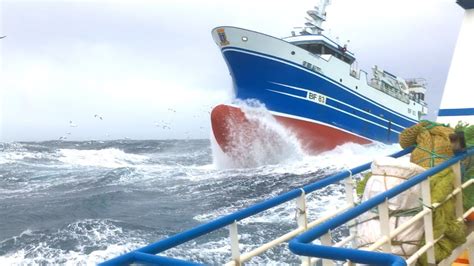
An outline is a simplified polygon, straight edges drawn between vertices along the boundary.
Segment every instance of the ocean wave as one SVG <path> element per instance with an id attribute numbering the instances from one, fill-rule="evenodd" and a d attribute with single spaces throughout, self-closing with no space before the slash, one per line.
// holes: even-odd
<path id="1" fill-rule="evenodd" d="M 315 155 L 308 155 L 301 158 L 300 160 L 285 164 L 281 164 L 273 167 L 271 166 L 268 167 L 268 173 L 288 173 L 300 175 L 309 174 L 313 173 L 317 170 L 325 169 L 325 172 L 336 172 L 345 169 L 349 169 L 368 162 L 372 161 L 376 158 L 382 156 L 386 156 L 402 149 L 396 144 L 389 145 L 381 143 L 364 144 L 364 145 L 353 143 L 346 143 L 335 148 L 335 149 Z"/>
<path id="2" fill-rule="evenodd" d="M 59 155 L 58 160 L 66 164 L 72 165 L 83 166 L 90 166 L 110 168 L 131 167 L 136 166 L 134 165 L 145 163 L 149 158 L 148 156 L 142 155 L 125 153 L 125 152 L 119 149 L 113 148 L 106 148 L 108 149 L 94 150 L 61 149 L 58 150 Z"/>
<path id="3" fill-rule="evenodd" d="M 380 156 L 385 156 L 400 150 L 399 144 L 388 145 L 377 143 L 363 145 L 351 143 L 347 143 L 327 152 L 316 155 L 308 155 L 297 161 L 257 167 L 253 168 L 220 170 L 209 176 L 222 178 L 217 180 L 210 180 L 206 182 L 205 178 L 196 178 L 199 182 L 190 188 L 188 193 L 196 195 L 210 193 L 209 191 L 202 191 L 212 182 L 214 186 L 226 191 L 214 196 L 221 199 L 227 193 L 236 193 L 233 191 L 245 192 L 243 197 L 233 201 L 227 206 L 221 206 L 207 213 L 197 215 L 192 218 L 198 221 L 203 222 L 211 220 L 257 203 L 269 198 L 312 183 L 322 178 L 371 161 Z M 313 220 L 330 210 L 334 206 L 345 204 L 344 186 L 340 184 L 330 186 L 312 193 L 307 196 L 308 213 Z M 242 221 L 243 224 L 254 223 L 274 223 L 278 224 L 294 222 L 295 214 L 295 204 L 292 202 L 264 212 L 264 213 Z"/>
<path id="4" fill-rule="evenodd" d="M 36 162 L 42 160 L 47 160 L 51 159 L 51 154 L 35 152 L 26 152 L 17 151 L 13 152 L 7 152 L 3 154 L 0 158 L 0 164 L 15 163 L 22 162 L 26 163 L 35 161 Z"/>
<path id="5" fill-rule="evenodd" d="M 55 231 L 40 231 L 26 230 L 19 235 L 0 242 L 0 250 L 5 251 L 7 253 L 0 257 L 0 265 L 50 265 L 54 264 L 75 265 L 95 265 L 103 261 L 137 248 L 146 244 L 142 238 L 138 238 L 133 235 L 145 235 L 143 232 L 127 231 L 118 225 L 118 222 L 110 220 L 86 219 L 69 224 L 63 228 Z"/>
<path id="6" fill-rule="evenodd" d="M 399 150 L 398 145 L 371 144 L 367 145 L 346 144 L 319 155 L 303 155 L 295 153 L 294 159 L 281 161 L 274 164 L 256 165 L 252 167 L 223 169 L 213 163 L 209 142 L 198 142 L 192 145 L 185 141 L 144 142 L 123 143 L 52 143 L 15 144 L 0 154 L 0 160 L 12 162 L 0 167 L 0 200 L 4 200 L 5 213 L 21 212 L 24 217 L 34 217 L 34 219 L 24 219 L 26 225 L 12 226 L 14 219 L 7 219 L 3 233 L 25 231 L 17 236 L 0 241 L 0 265 L 45 265 L 54 264 L 93 265 L 161 238 L 165 233 L 157 236 L 157 230 L 185 230 L 191 224 L 210 220 L 310 183 L 333 173 L 370 161 L 374 158 Z M 243 221 L 239 225 L 242 250 L 248 250 L 289 228 L 295 229 L 296 204 L 292 201 L 277 208 Z M 164 254 L 210 264 L 224 264 L 229 259 L 228 234 L 221 229 L 217 237 L 206 236 L 183 246 L 169 250 Z M 334 206 L 345 203 L 341 185 L 308 195 L 308 213 L 311 219 L 318 217 Z M 40 208 L 41 215 L 48 216 L 48 212 L 65 218 L 71 213 L 66 211 L 71 206 L 83 208 L 86 212 L 74 212 L 80 220 L 60 227 L 56 222 L 45 221 L 38 223 L 37 209 L 25 202 L 25 197 L 32 201 L 38 198 L 49 204 L 49 208 Z M 124 201 L 145 210 L 145 216 L 133 217 L 133 211 L 126 208 L 131 222 L 142 226 L 154 224 L 156 228 L 144 228 L 122 223 L 115 220 L 87 219 L 106 209 L 107 217 L 118 219 L 124 215 Z M 286 256 L 285 250 L 278 247 L 253 260 L 248 264 L 278 264 L 277 256 L 280 252 Z M 38 226 L 50 226 L 48 230 L 37 230 Z M 291 265 L 299 260 L 291 258 L 287 262 Z M 75 200 L 78 204 L 63 204 Z"/>

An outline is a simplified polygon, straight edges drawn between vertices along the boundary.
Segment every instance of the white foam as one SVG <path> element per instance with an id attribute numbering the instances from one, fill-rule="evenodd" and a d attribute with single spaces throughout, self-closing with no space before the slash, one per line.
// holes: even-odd
<path id="1" fill-rule="evenodd" d="M 123 233 L 122 228 L 118 227 L 108 220 L 96 220 L 88 219 L 73 223 L 64 228 L 48 234 L 28 230 L 13 238 L 14 241 L 21 241 L 22 236 L 28 236 L 37 239 L 42 239 L 38 242 L 27 244 L 22 248 L 13 253 L 10 253 L 0 256 L 0 265 L 36 265 L 40 264 L 45 265 L 61 264 L 68 265 L 95 265 L 106 260 L 137 248 L 146 245 L 144 241 Z M 58 248 L 56 242 L 76 242 L 76 245 L 69 250 L 65 250 Z M 107 246 L 103 249 L 99 249 L 91 252 L 86 251 L 92 246 Z"/>
<path id="2" fill-rule="evenodd" d="M 59 156 L 58 160 L 62 162 L 70 165 L 103 167 L 108 168 L 131 167 L 144 162 L 150 158 L 143 155 L 132 154 L 126 153 L 120 149 L 112 148 L 106 148 L 108 149 L 94 150 L 61 149 L 59 151 Z"/>
<path id="3" fill-rule="evenodd" d="M 0 143 L 0 164 L 14 163 L 25 160 L 31 159 L 38 160 L 43 159 L 47 159 L 51 157 L 51 153 L 41 152 L 31 152 L 26 149 L 23 144 L 15 143 Z"/>
<path id="4" fill-rule="evenodd" d="M 312 180 L 335 174 L 345 169 L 349 169 L 372 161 L 378 157 L 388 155 L 401 150 L 398 144 L 387 145 L 380 143 L 375 143 L 363 145 L 351 143 L 347 143 L 329 151 L 316 155 L 307 155 L 302 157 L 301 160 L 283 163 L 276 165 L 270 165 L 253 168 L 222 170 L 217 170 L 214 176 L 220 176 L 223 178 L 242 178 L 256 176 L 263 176 L 269 183 L 268 176 L 283 175 L 290 177 L 295 174 L 293 183 L 302 186 L 307 185 Z M 332 211 L 332 206 L 339 206 L 345 204 L 345 195 L 341 192 L 343 187 L 335 187 L 339 185 L 333 185 L 322 190 L 311 193 L 307 197 L 310 218 L 315 219 L 328 211 Z M 230 206 L 220 208 L 205 214 L 196 215 L 193 219 L 203 222 L 208 221 L 233 212 L 272 197 L 288 192 L 290 189 L 286 187 L 282 187 L 272 191 L 270 194 L 248 200 L 237 200 Z M 295 219 L 295 206 L 293 202 L 266 211 L 263 215 L 258 215 L 244 220 L 240 223 L 274 223 L 278 224 L 285 223 L 292 223 Z"/>
<path id="5" fill-rule="evenodd" d="M 230 255 L 231 251 L 228 236 L 217 240 L 214 240 L 203 243 L 198 243 L 191 241 L 176 249 L 165 251 L 163 255 L 170 257 L 182 259 L 195 262 L 204 261 L 210 265 L 223 265 L 231 260 Z M 242 254 L 256 248 L 260 245 L 263 244 L 266 239 L 264 234 L 263 236 L 261 232 L 255 234 L 239 233 L 239 248 Z M 272 260 L 268 255 L 273 251 L 271 249 L 270 251 L 254 258 L 244 264 L 249 265 L 274 265 L 285 264 L 285 262 Z M 290 253 L 289 249 L 287 252 Z"/>
<path id="6" fill-rule="evenodd" d="M 4 256 L 0 256 L 0 265 L 59 265 L 57 264 L 66 265 L 96 265 L 107 260 L 137 248 L 145 244 L 137 244 L 117 245 L 113 244 L 109 246 L 104 250 L 100 250 L 94 251 L 89 254 L 85 254 L 81 252 L 73 251 L 65 251 L 45 246 L 44 244 L 40 244 L 37 249 L 29 250 L 22 249 L 12 254 L 7 254 Z"/>
<path id="7" fill-rule="evenodd" d="M 377 157 L 389 155 L 397 151 L 402 150 L 398 144 L 387 145 L 380 143 L 375 143 L 362 145 L 353 143 L 347 143 L 336 147 L 336 148 L 330 151 L 327 151 L 317 155 L 305 156 L 299 161 L 292 164 L 287 164 L 280 167 L 276 167 L 271 171 L 274 173 L 285 173 L 302 174 L 311 173 L 319 169 L 330 169 L 335 172 L 345 169 L 349 169 L 372 161 Z"/>
<path id="8" fill-rule="evenodd" d="M 382 156 L 386 156 L 401 150 L 400 146 L 397 144 L 388 145 L 380 143 L 375 143 L 362 145 L 353 143 L 346 143 L 335 148 L 335 149 L 315 155 L 302 155 L 296 160 L 289 160 L 276 164 L 257 166 L 253 168 L 231 169 L 219 169 L 220 167 L 216 165 L 216 174 L 212 177 L 227 176 L 249 176 L 264 175 L 287 174 L 301 175 L 313 173 L 319 170 L 327 170 L 332 172 L 336 172 L 345 169 L 349 169 L 372 161 L 376 158 Z M 200 180 L 206 179 L 202 177 Z"/>

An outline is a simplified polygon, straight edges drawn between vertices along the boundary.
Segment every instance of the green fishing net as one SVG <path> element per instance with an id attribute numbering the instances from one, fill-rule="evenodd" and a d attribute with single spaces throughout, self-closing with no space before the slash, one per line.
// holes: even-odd
<path id="1" fill-rule="evenodd" d="M 454 198 L 446 201 L 446 197 L 452 192 L 454 188 L 453 183 L 455 176 L 452 168 L 448 168 L 429 178 L 431 191 L 432 203 L 444 203 L 433 211 L 433 217 L 434 239 L 442 237 L 435 245 L 435 257 L 437 263 L 450 255 L 455 248 L 466 241 L 465 226 L 463 222 L 458 222 L 455 213 L 455 209 Z M 417 124 L 404 130 L 400 136 L 400 145 L 405 148 L 413 145 L 417 145 L 411 155 L 411 162 L 415 163 L 425 168 L 430 168 L 437 165 L 454 155 L 453 154 L 449 137 L 455 130 L 446 125 L 424 120 Z M 417 260 L 419 265 L 427 265 L 426 255 Z"/>
<path id="2" fill-rule="evenodd" d="M 470 125 L 467 123 L 460 122 L 456 125 L 455 130 L 464 132 L 465 141 L 468 148 L 474 147 L 474 125 Z M 463 175 L 463 183 L 470 179 L 474 178 L 474 155 L 464 160 L 462 165 Z M 469 210 L 472 207 L 474 207 L 474 185 L 471 185 L 463 190 L 463 199 L 464 207 L 465 211 Z"/>

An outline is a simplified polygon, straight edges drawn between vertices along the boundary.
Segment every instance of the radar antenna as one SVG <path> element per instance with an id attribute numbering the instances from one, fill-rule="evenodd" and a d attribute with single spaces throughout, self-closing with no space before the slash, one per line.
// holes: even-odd
<path id="1" fill-rule="evenodd" d="M 320 0 L 320 1 L 319 5 L 314 7 L 314 9 L 308 10 L 306 14 L 310 17 L 305 17 L 306 21 L 304 27 L 295 27 L 295 29 L 302 29 L 299 33 L 303 35 L 314 34 L 320 34 L 324 30 L 321 25 L 325 20 L 326 22 L 326 7 L 330 4 L 331 0 Z"/>

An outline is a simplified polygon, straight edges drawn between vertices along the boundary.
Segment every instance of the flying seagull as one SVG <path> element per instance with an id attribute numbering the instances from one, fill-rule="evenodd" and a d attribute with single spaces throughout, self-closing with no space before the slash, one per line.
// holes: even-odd
<path id="1" fill-rule="evenodd" d="M 0 39 L 2 39 L 6 37 L 7 36 L 1 36 Z"/>
<path id="2" fill-rule="evenodd" d="M 69 124 L 70 124 L 70 127 L 77 127 L 76 123 L 75 125 L 71 120 Z"/>
<path id="3" fill-rule="evenodd" d="M 101 120 L 103 120 L 102 116 L 101 116 L 97 114 L 95 114 L 94 117 L 99 118 Z"/>

